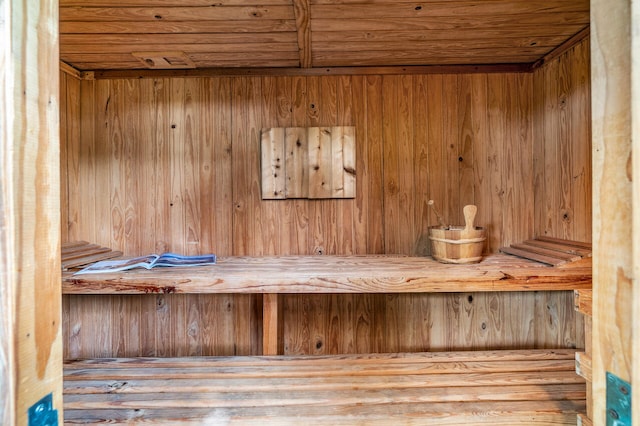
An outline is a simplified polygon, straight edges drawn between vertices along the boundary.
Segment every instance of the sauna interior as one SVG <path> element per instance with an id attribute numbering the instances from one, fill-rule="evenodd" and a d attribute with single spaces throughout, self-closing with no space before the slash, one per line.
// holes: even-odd
<path id="1" fill-rule="evenodd" d="M 427 203 L 432 198 L 449 224 L 463 224 L 462 207 L 477 204 L 476 224 L 488 230 L 484 254 L 498 253 L 499 248 L 540 235 L 591 242 L 591 160 L 589 2 L 544 2 L 544 7 L 518 1 L 491 2 L 484 5 L 484 28 L 461 29 L 440 41 L 446 25 L 430 30 L 434 21 L 461 27 L 479 16 L 461 17 L 466 2 L 367 4 L 371 17 L 355 16 L 364 9 L 349 2 L 272 0 L 255 6 L 223 1 L 219 7 L 174 7 L 181 3 L 121 1 L 107 8 L 100 2 L 60 1 L 61 173 L 62 240 L 95 242 L 131 256 L 170 251 L 186 254 L 214 253 L 223 256 L 402 254 L 410 256 L 430 256 L 427 228 L 438 223 Z M 584 348 L 583 317 L 574 311 L 572 291 L 416 294 L 282 294 L 282 354 L 336 354 L 499 349 Z M 262 353 L 262 294 L 63 295 L 64 359 L 147 356 L 254 355 Z M 261 200 L 260 135 L 264 127 L 355 126 L 357 192 L 352 199 Z M 181 51 L 191 47 L 196 69 L 149 69 L 131 51 Z M 295 30 L 301 4 L 306 4 L 307 28 Z M 163 24 L 174 29 L 170 39 L 152 33 Z M 507 23 L 499 14 L 510 9 L 518 22 Z M 212 12 L 196 20 L 205 8 L 227 19 L 216 21 Z"/>
<path id="2" fill-rule="evenodd" d="M 65 421 L 80 423 L 141 420 L 162 424 L 170 418 L 199 424 L 212 409 L 253 422 L 274 415 L 298 425 L 302 417 L 330 424 L 385 423 L 392 415 L 400 424 L 431 418 L 431 424 L 574 424 L 592 418 L 590 378 L 590 303 L 573 293 L 591 289 L 591 261 L 564 270 L 514 261 L 511 273 L 500 269 L 513 258 L 499 249 L 536 237 L 592 242 L 592 147 L 589 1 L 584 0 L 531 2 L 523 0 L 435 1 L 267 0 L 261 3 L 154 0 L 60 0 L 60 139 L 62 244 L 85 240 L 132 257 L 169 251 L 189 255 L 215 253 L 219 259 L 197 292 L 187 267 L 166 287 L 161 272 L 149 276 L 131 271 L 103 278 L 76 278 L 63 271 L 62 304 Z M 355 187 L 351 197 L 266 199 L 261 138 L 270 129 L 344 127 L 353 130 Z M 477 205 L 476 225 L 486 228 L 484 274 L 500 274 L 496 281 L 479 276 L 477 287 L 461 279 L 443 288 L 431 284 L 475 265 L 443 266 L 432 260 L 428 229 L 439 222 L 428 201 L 433 200 L 447 224 L 463 225 L 463 206 Z M 245 394 L 225 385 L 234 402 L 179 375 L 202 362 L 259 369 Z M 348 281 L 315 280 L 326 287 L 300 282 L 290 288 L 272 281 L 299 265 L 348 262 L 366 257 L 367 269 L 356 261 Z M 225 287 L 224 262 L 274 263 L 269 288 L 252 278 L 257 290 Z M 101 368 L 140 365 L 133 376 L 159 384 L 163 363 L 177 371 L 178 382 L 161 391 L 125 376 L 112 376 Z M 399 281 L 412 291 L 394 291 L 396 282 L 381 273 L 392 255 L 424 262 Z M 295 389 L 272 390 L 282 364 L 319 375 Z M 398 361 L 427 373 L 410 386 Z M 453 365 L 452 376 L 434 374 L 429 368 L 444 360 Z M 326 387 L 327 367 L 336 388 Z"/>

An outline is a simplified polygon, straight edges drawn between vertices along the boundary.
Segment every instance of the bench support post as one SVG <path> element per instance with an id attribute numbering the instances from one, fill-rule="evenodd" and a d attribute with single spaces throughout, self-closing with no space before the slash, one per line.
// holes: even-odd
<path id="1" fill-rule="evenodd" d="M 263 355 L 276 355 L 283 354 L 282 335 L 282 329 L 281 325 L 282 321 L 282 314 L 279 301 L 279 295 L 275 293 L 267 293 L 263 295 Z"/>

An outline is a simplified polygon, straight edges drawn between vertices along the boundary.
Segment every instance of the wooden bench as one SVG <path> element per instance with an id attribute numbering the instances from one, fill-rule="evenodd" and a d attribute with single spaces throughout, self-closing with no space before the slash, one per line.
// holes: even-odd
<path id="1" fill-rule="evenodd" d="M 318 357 L 222 357 L 111 359 L 66 362 L 64 373 L 64 411 L 66 424 L 104 423 L 115 424 L 267 424 L 413 424 L 462 425 L 477 424 L 576 425 L 576 414 L 585 410 L 585 381 L 575 373 L 575 350 L 505 350 L 501 351 L 322 356 Z"/>
<path id="2" fill-rule="evenodd" d="M 63 294 L 263 293 L 263 354 L 279 356 L 142 359 L 102 359 L 66 362 L 64 381 L 65 423 L 90 423 L 225 424 L 229 422 L 252 424 L 267 419 L 278 424 L 439 424 L 576 424 L 576 414 L 585 412 L 585 381 L 575 373 L 575 350 L 512 350 L 370 355 L 282 356 L 279 295 L 297 293 L 437 293 L 446 292 L 567 291 L 592 288 L 590 259 L 563 267 L 554 268 L 503 254 L 495 254 L 474 265 L 445 265 L 426 258 L 399 256 L 337 256 L 239 257 L 220 258 L 216 266 L 182 269 L 144 270 L 116 274 L 63 276 Z"/>
<path id="3" fill-rule="evenodd" d="M 153 294 L 157 293 L 178 294 L 195 294 L 228 293 L 238 294 L 263 293 L 263 355 L 274 355 L 282 353 L 282 334 L 280 294 L 365 293 L 419 293 L 569 291 L 591 288 L 592 275 L 590 258 L 555 268 L 505 254 L 486 256 L 479 264 L 465 265 L 442 264 L 426 257 L 393 256 L 385 255 L 347 256 L 221 257 L 215 266 L 182 268 L 167 268 L 92 275 L 75 275 L 63 273 L 62 294 Z"/>

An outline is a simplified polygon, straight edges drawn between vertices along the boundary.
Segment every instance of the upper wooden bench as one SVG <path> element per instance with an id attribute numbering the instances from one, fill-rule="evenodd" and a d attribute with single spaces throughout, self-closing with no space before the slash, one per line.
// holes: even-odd
<path id="1" fill-rule="evenodd" d="M 85 275 L 63 274 L 62 290 L 64 294 L 129 294 L 152 293 L 399 293 L 524 291 L 591 289 L 592 274 L 590 258 L 560 267 L 550 267 L 534 262 L 503 254 L 486 256 L 479 264 L 463 265 L 443 264 L 426 257 L 416 257 L 381 255 L 325 256 L 233 257 L 220 257 L 216 265 L 203 267 L 139 269 L 116 273 Z"/>
<path id="2" fill-rule="evenodd" d="M 552 267 L 505 254 L 495 254 L 484 258 L 480 263 L 467 265 L 444 264 L 425 257 L 392 256 L 388 255 L 342 256 L 221 257 L 216 265 L 201 267 L 139 269 L 116 273 L 84 275 L 63 274 L 62 294 L 141 294 L 172 293 L 263 293 L 263 355 L 275 355 L 281 352 L 282 333 L 279 294 L 304 293 L 411 293 L 458 292 L 548 291 L 567 291 L 592 288 L 591 257 L 559 267 Z"/>

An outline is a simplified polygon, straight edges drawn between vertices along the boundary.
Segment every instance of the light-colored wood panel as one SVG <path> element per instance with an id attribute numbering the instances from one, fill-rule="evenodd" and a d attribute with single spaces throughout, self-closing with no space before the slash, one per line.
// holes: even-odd
<path id="1" fill-rule="evenodd" d="M 352 126 L 333 126 L 332 133 L 334 138 L 332 142 L 332 149 L 334 160 L 339 157 L 340 161 L 335 164 L 333 172 L 333 189 L 334 197 L 349 198 L 354 198 L 356 190 L 355 139 L 355 128 Z M 349 217 L 349 223 L 353 220 Z"/>
<path id="2" fill-rule="evenodd" d="M 309 128 L 308 134 L 309 148 L 308 152 L 309 156 L 309 197 L 314 199 L 331 198 L 333 185 L 332 166 L 332 137 L 330 129 L 325 127 Z"/>
<path id="3" fill-rule="evenodd" d="M 306 129 L 301 127 L 286 128 L 285 143 L 285 149 L 286 187 L 286 198 L 308 198 L 309 176 L 309 159 L 307 135 Z"/>
<path id="4" fill-rule="evenodd" d="M 637 140 L 638 94 L 636 90 L 638 22 L 637 6 L 630 2 L 610 3 L 598 0 L 592 0 L 591 51 L 592 116 L 593 194 L 593 271 L 594 275 L 593 298 L 593 424 L 601 424 L 615 422 L 610 414 L 607 372 L 637 387 L 635 371 L 638 365 L 637 342 L 633 340 L 638 337 L 636 316 L 638 267 L 639 263 L 637 247 L 639 232 L 637 228 L 638 205 L 637 160 L 632 154 L 638 146 Z M 633 396 L 631 411 L 632 420 L 638 420 L 638 396 Z"/>
<path id="5" fill-rule="evenodd" d="M 263 129 L 261 132 L 261 167 L 262 173 L 261 177 L 262 199 L 285 199 L 287 196 L 286 186 L 287 178 L 292 175 L 287 172 L 286 154 L 287 150 L 285 134 L 287 128 L 281 127 L 275 128 Z"/>
<path id="6" fill-rule="evenodd" d="M 60 83 L 57 32 L 57 8 L 47 3 L 34 2 L 26 7 L 23 2 L 9 0 L 0 4 L 0 79 L 2 83 L 0 90 L 0 307 L 2 314 L 0 321 L 0 424 L 28 424 L 30 408 L 46 406 L 45 421 L 53 423 L 62 423 L 61 361 L 62 357 L 61 300 L 58 282 L 60 275 L 61 218 L 60 165 Z M 49 404 L 40 402 L 49 396 Z"/>
<path id="7" fill-rule="evenodd" d="M 329 126 L 325 127 L 275 127 L 261 130 L 261 162 L 262 199 L 308 198 L 312 199 L 333 198 L 354 198 L 356 189 L 355 148 L 355 128 L 351 126 Z M 292 96 L 289 91 L 282 96 L 283 101 L 277 103 L 287 105 Z M 272 206 L 286 206 L 290 204 L 279 203 Z M 286 78 L 278 80 L 291 83 L 290 79 Z M 290 89 L 292 84 L 286 84 L 282 86 Z M 350 224 L 354 221 L 349 217 L 346 223 Z M 287 107 L 285 109 L 289 116 L 291 109 Z M 342 223 L 337 223 L 339 230 L 343 227 Z M 274 79 L 266 77 L 265 82 Z M 282 121 L 291 122 L 287 119 Z M 265 105 L 269 103 L 266 99 Z"/>

